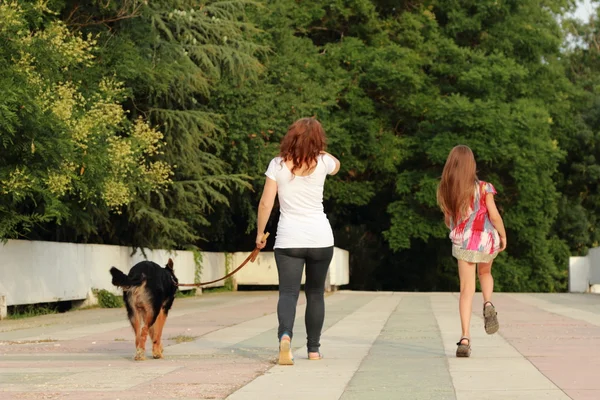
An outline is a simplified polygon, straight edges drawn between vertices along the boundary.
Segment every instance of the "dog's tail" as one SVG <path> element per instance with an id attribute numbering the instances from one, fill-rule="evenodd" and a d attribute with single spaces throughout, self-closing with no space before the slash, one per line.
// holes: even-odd
<path id="1" fill-rule="evenodd" d="M 131 282 L 131 281 L 127 275 L 126 275 L 121 271 L 115 267 L 111 267 L 110 272 L 112 276 L 112 284 L 116 286 L 121 287 L 123 288 L 132 286 L 133 282 Z"/>

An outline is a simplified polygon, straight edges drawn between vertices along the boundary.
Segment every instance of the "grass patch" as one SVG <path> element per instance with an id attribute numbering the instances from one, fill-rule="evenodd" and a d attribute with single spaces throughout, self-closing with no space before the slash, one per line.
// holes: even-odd
<path id="1" fill-rule="evenodd" d="M 19 305 L 13 306 L 9 306 L 7 312 L 7 319 L 11 319 L 15 320 L 34 317 L 43 315 L 54 314 L 60 312 L 61 306 L 57 303 L 43 303 L 39 304 Z"/>
<path id="2" fill-rule="evenodd" d="M 121 295 L 115 295 L 107 290 L 101 289 L 96 292 L 99 307 L 106 308 L 120 308 L 124 306 L 124 303 Z"/>
<path id="3" fill-rule="evenodd" d="M 122 341 L 126 341 L 126 339 L 122 338 L 115 338 L 114 341 L 119 341 L 117 342 Z"/>
<path id="4" fill-rule="evenodd" d="M 196 294 L 196 289 L 193 289 L 184 291 L 177 290 L 175 298 L 183 298 L 194 297 Z"/>
<path id="5" fill-rule="evenodd" d="M 77 311 L 81 311 L 85 310 L 98 309 L 102 307 L 98 304 L 93 304 L 95 305 L 89 305 L 84 307 L 80 307 L 75 310 Z"/>
<path id="6" fill-rule="evenodd" d="M 174 337 L 169 338 L 169 340 L 173 340 L 178 344 L 195 341 L 194 340 L 197 338 L 193 336 L 183 335 L 179 335 Z"/>
<path id="7" fill-rule="evenodd" d="M 203 293 L 210 294 L 215 293 L 219 293 L 232 292 L 232 288 L 230 288 L 223 286 L 224 287 L 205 288 L 203 289 Z"/>

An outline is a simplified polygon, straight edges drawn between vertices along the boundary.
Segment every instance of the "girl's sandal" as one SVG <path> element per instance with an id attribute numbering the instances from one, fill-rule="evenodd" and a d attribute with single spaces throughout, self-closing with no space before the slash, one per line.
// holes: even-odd
<path id="1" fill-rule="evenodd" d="M 308 359 L 311 360 L 321 360 L 323 357 L 321 353 L 320 354 L 320 350 L 319 352 L 309 352 L 308 355 Z"/>
<path id="2" fill-rule="evenodd" d="M 466 337 L 462 337 L 457 344 L 456 357 L 470 357 L 471 352 L 470 339 Z M 463 341 L 467 340 L 467 344 L 463 344 Z"/>
<path id="3" fill-rule="evenodd" d="M 484 325 L 485 330 L 487 334 L 492 334 L 496 333 L 499 329 L 499 324 L 496 311 L 494 305 L 489 301 L 485 302 L 483 307 Z"/>
<path id="4" fill-rule="evenodd" d="M 291 349 L 291 339 L 287 336 L 283 336 L 280 341 L 279 350 L 279 356 L 278 365 L 294 365 L 294 360 Z"/>

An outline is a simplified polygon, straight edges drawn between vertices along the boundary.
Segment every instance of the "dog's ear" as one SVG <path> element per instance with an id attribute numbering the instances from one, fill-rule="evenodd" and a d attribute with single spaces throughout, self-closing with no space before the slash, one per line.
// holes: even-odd
<path id="1" fill-rule="evenodd" d="M 173 270 L 174 266 L 174 264 L 171 258 L 169 258 L 167 264 L 167 268 L 171 270 Z"/>

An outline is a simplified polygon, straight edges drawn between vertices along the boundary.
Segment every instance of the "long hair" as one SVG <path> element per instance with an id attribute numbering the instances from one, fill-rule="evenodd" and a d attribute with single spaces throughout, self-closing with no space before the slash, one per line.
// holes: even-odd
<path id="1" fill-rule="evenodd" d="M 291 172 L 294 174 L 296 170 L 306 166 L 309 171 L 315 167 L 317 163 L 317 158 L 321 151 L 325 150 L 326 144 L 326 139 L 324 130 L 319 122 L 313 118 L 302 118 L 293 123 L 289 128 L 280 145 L 280 156 L 284 161 L 292 161 L 293 165 Z"/>
<path id="2" fill-rule="evenodd" d="M 444 214 L 446 225 L 457 224 L 465 217 L 474 195 L 475 183 L 477 179 L 476 170 L 476 163 L 473 153 L 469 147 L 462 145 L 458 145 L 452 149 L 448 156 L 437 192 L 437 201 Z"/>

